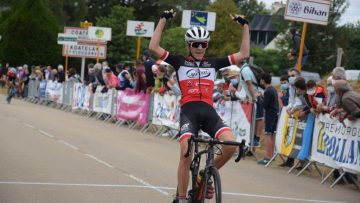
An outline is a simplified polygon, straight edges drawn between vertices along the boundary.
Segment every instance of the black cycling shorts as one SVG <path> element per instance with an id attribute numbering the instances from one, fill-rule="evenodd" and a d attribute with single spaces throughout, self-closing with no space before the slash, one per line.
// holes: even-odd
<path id="1" fill-rule="evenodd" d="M 204 102 L 198 101 L 190 102 L 183 105 L 181 109 L 180 116 L 180 130 L 179 134 L 180 138 L 180 142 L 189 137 L 193 135 L 197 136 L 200 129 L 208 134 L 212 137 L 216 139 L 225 131 L 231 131 L 231 128 L 224 124 L 224 123 L 213 107 L 208 104 Z"/>

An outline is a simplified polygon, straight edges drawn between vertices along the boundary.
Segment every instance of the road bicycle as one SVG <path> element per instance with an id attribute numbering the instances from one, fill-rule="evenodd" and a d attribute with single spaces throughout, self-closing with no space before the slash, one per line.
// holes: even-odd
<path id="1" fill-rule="evenodd" d="M 215 155 L 221 155 L 221 145 L 230 145 L 239 147 L 238 153 L 235 162 L 239 162 L 243 158 L 245 157 L 245 153 L 248 149 L 245 144 L 245 140 L 242 140 L 242 142 L 222 141 L 211 138 L 209 139 L 199 138 L 193 135 L 188 141 L 188 150 L 184 157 L 188 157 L 192 151 L 193 145 L 195 145 L 194 153 L 194 157 L 191 163 L 190 169 L 191 173 L 191 188 L 188 193 L 188 203 L 201 203 L 208 202 L 221 203 L 222 200 L 221 181 L 219 173 L 217 169 L 214 165 L 214 159 Z M 208 188 L 212 183 L 214 186 L 214 195 L 211 199 L 207 199 L 206 196 Z M 201 156 L 206 155 L 206 162 L 205 167 L 200 171 Z M 205 150 L 199 151 L 199 143 L 203 143 L 206 145 Z M 199 185 L 197 178 L 202 176 L 202 180 Z"/>

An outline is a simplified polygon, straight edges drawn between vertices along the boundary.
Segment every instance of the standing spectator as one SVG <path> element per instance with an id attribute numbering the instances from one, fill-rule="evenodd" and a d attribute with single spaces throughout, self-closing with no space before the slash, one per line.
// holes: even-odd
<path id="1" fill-rule="evenodd" d="M 68 82 L 81 83 L 81 81 L 79 75 L 77 74 L 75 69 L 74 68 L 70 68 L 68 72 L 69 72 L 68 75 Z"/>
<path id="2" fill-rule="evenodd" d="M 335 91 L 334 87 L 332 83 L 333 79 L 331 75 L 327 80 L 327 97 L 325 106 L 323 103 L 318 104 L 317 109 L 318 112 L 325 112 L 330 113 L 333 109 L 335 106 Z"/>
<path id="3" fill-rule="evenodd" d="M 261 98 L 257 99 L 257 95 L 259 95 L 257 91 L 260 89 L 256 79 L 255 76 L 250 67 L 247 63 L 241 61 L 240 66 L 241 64 L 240 75 L 240 80 L 242 88 L 244 88 L 245 91 L 249 102 L 251 103 L 255 103 L 256 105 L 256 114 L 255 133 L 254 138 L 251 144 L 254 147 L 259 147 L 260 141 L 260 134 L 263 130 L 263 110 Z"/>
<path id="4" fill-rule="evenodd" d="M 58 70 L 58 82 L 61 83 L 65 82 L 65 74 L 63 65 L 59 64 L 61 65 L 58 65 L 57 72 Z"/>
<path id="5" fill-rule="evenodd" d="M 342 67 L 337 67 L 333 69 L 332 72 L 332 79 L 335 80 L 346 80 L 346 72 L 344 68 Z"/>
<path id="6" fill-rule="evenodd" d="M 100 63 L 96 63 L 98 64 L 95 64 L 94 68 L 95 74 L 97 81 L 96 85 L 100 85 L 105 86 L 105 83 L 103 78 L 102 69 L 102 65 Z"/>
<path id="7" fill-rule="evenodd" d="M 16 72 L 17 72 L 15 68 L 9 68 L 7 74 L 7 78 L 8 92 L 8 96 L 6 98 L 7 103 L 9 104 L 11 103 L 11 99 L 16 95 L 16 84 L 15 86 L 16 78 Z"/>
<path id="8" fill-rule="evenodd" d="M 273 155 L 275 144 L 275 134 L 277 125 L 279 108 L 278 97 L 277 91 L 276 90 L 271 84 L 271 75 L 268 73 L 264 73 L 261 77 L 261 82 L 265 87 L 266 88 L 264 94 L 263 106 L 265 111 L 265 148 L 266 154 L 265 158 L 257 162 L 260 164 L 266 165 L 269 162 Z"/>
<path id="9" fill-rule="evenodd" d="M 301 37 L 300 35 L 296 33 L 296 28 L 291 28 L 289 32 L 289 33 L 291 40 L 293 48 L 292 52 L 288 53 L 288 58 L 289 60 L 293 60 L 295 56 L 295 66 L 296 66 L 298 62 L 299 52 L 300 54 Z M 306 64 L 307 63 L 308 55 L 309 52 L 305 44 L 304 47 L 301 64 L 302 66 Z"/>
<path id="10" fill-rule="evenodd" d="M 23 67 L 24 71 L 24 74 L 23 79 L 24 83 L 23 96 L 22 94 L 23 98 L 29 97 L 28 96 L 28 86 L 30 79 L 30 75 L 28 65 L 25 64 Z"/>
<path id="11" fill-rule="evenodd" d="M 136 93 L 141 92 L 146 92 L 146 82 L 145 67 L 138 61 L 137 61 L 135 66 L 136 70 L 136 76 L 137 74 L 136 83 L 135 91 Z"/>
<path id="12" fill-rule="evenodd" d="M 56 82 L 54 81 L 58 81 L 58 71 L 56 69 L 52 69 L 51 73 L 50 80 Z"/>
<path id="13" fill-rule="evenodd" d="M 93 66 L 88 66 L 88 74 L 87 81 L 87 85 L 91 84 L 96 83 L 96 78 L 95 71 Z"/>
<path id="14" fill-rule="evenodd" d="M 118 80 L 120 84 L 120 90 L 124 90 L 128 88 L 132 89 L 133 88 L 132 81 L 133 83 L 133 79 L 130 73 L 130 67 L 128 66 L 124 67 L 122 66 L 118 66 L 118 70 L 121 72 L 118 75 Z"/>
<path id="15" fill-rule="evenodd" d="M 288 77 L 287 75 L 283 75 L 280 79 L 281 87 L 280 86 L 281 92 L 280 90 L 280 95 L 279 95 L 281 100 L 282 106 L 287 106 L 289 102 L 289 86 L 290 88 Z"/>
<path id="16" fill-rule="evenodd" d="M 120 88 L 120 85 L 118 79 L 113 73 L 111 69 L 106 69 L 105 71 L 106 81 L 106 85 L 107 89 L 118 88 Z"/>
<path id="17" fill-rule="evenodd" d="M 146 89 L 147 93 L 148 93 L 152 92 L 152 88 L 154 88 L 155 84 L 155 80 L 154 75 L 152 70 L 152 66 L 155 65 L 155 61 L 150 57 L 150 53 L 148 50 L 144 50 L 142 56 L 142 58 L 144 62 L 145 71 L 146 79 Z"/>
<path id="18" fill-rule="evenodd" d="M 48 80 L 46 81 L 50 80 L 51 74 L 52 69 L 51 66 L 47 66 L 45 70 L 44 69 L 45 80 Z"/>
<path id="19" fill-rule="evenodd" d="M 360 94 L 356 93 L 356 92 L 351 90 L 351 88 L 349 84 L 346 80 L 339 80 L 334 84 L 336 94 L 339 96 L 340 100 L 340 108 L 336 110 L 330 115 L 334 116 L 340 113 L 341 113 L 339 117 L 339 121 L 342 122 L 346 119 L 353 120 L 360 118 Z"/>
<path id="20" fill-rule="evenodd" d="M 287 110 L 290 111 L 293 107 L 295 103 L 296 91 L 296 89 L 294 85 L 297 78 L 301 76 L 301 72 L 297 69 L 295 68 L 291 68 L 288 73 L 289 87 L 289 99 L 287 107 Z"/>
<path id="21" fill-rule="evenodd" d="M 23 95 L 24 81 L 23 82 L 24 75 L 24 71 L 22 66 L 19 66 L 17 69 L 16 79 L 16 83 L 15 83 L 17 87 L 17 96 L 21 97 Z"/>

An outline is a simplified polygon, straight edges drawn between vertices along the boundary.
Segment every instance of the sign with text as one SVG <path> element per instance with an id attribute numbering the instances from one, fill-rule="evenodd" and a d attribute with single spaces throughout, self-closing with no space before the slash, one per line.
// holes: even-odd
<path id="1" fill-rule="evenodd" d="M 205 28 L 210 31 L 214 31 L 215 29 L 216 17 L 216 13 L 212 12 L 198 11 L 185 10 L 183 11 L 182 20 L 182 27 L 185 28 L 189 28 L 195 26 L 200 26 Z"/>
<path id="2" fill-rule="evenodd" d="M 78 42 L 87 43 L 92 43 L 96 44 L 97 43 L 106 44 L 106 41 L 101 41 L 94 39 L 90 39 L 88 33 L 88 28 L 72 27 L 64 27 L 64 32 L 65 34 L 69 34 L 74 35 L 78 37 Z"/>
<path id="3" fill-rule="evenodd" d="M 154 28 L 155 25 L 154 22 L 138 21 L 127 20 L 127 30 L 126 35 L 129 36 L 147 37 L 151 37 L 153 36 Z"/>
<path id="4" fill-rule="evenodd" d="M 100 45 L 99 48 L 99 52 L 97 51 L 98 47 L 97 45 L 89 44 L 79 44 L 77 45 L 68 45 L 68 55 L 69 57 L 86 58 L 92 58 L 96 59 L 98 55 L 99 57 L 99 59 L 106 59 L 107 52 L 107 48 L 106 45 Z M 64 45 L 63 48 L 63 56 L 66 56 L 66 50 Z"/>
<path id="5" fill-rule="evenodd" d="M 58 38 L 57 43 L 63 45 L 76 45 L 78 40 L 77 36 L 75 35 L 60 33 L 58 33 Z"/>
<path id="6" fill-rule="evenodd" d="M 88 30 L 88 36 L 91 40 L 104 41 L 111 41 L 112 30 L 111 28 L 101 27 L 89 27 Z"/>
<path id="7" fill-rule="evenodd" d="M 331 1 L 319 0 L 288 0 L 286 5 L 284 17 L 286 20 L 290 20 L 302 22 L 306 22 L 314 24 L 327 25 L 328 21 L 330 6 Z"/>

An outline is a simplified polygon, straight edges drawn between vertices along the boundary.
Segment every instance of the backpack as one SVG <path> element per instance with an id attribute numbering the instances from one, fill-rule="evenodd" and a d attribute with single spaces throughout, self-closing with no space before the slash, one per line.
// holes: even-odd
<path id="1" fill-rule="evenodd" d="M 242 77 L 241 71 L 242 71 L 244 67 L 248 66 L 253 73 L 255 77 L 256 81 L 256 82 L 255 84 L 252 80 L 253 85 L 254 85 L 263 89 L 265 89 L 265 87 L 263 84 L 262 86 L 260 82 L 261 78 L 261 75 L 265 73 L 265 72 L 262 68 L 255 65 L 245 64 L 244 64 L 241 69 L 240 72 L 241 77 L 244 81 L 243 75 Z"/>

